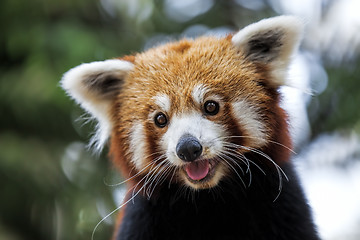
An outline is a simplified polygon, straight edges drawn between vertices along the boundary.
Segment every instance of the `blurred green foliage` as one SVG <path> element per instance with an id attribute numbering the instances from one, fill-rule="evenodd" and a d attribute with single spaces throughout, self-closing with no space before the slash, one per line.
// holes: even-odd
<path id="1" fill-rule="evenodd" d="M 59 81 L 64 72 L 74 66 L 84 62 L 114 57 L 128 52 L 132 49 L 138 49 L 141 44 L 141 39 L 130 39 L 130 33 L 125 36 L 121 33 L 128 31 L 127 26 L 121 18 L 110 20 L 102 17 L 98 1 L 53 1 L 37 0 L 33 1 L 3 0 L 0 7 L 1 29 L 0 106 L 1 121 L 0 128 L 0 188 L 2 193 L 0 200 L 0 239 L 89 239 L 94 226 L 101 218 L 96 207 L 99 201 L 104 201 L 111 211 L 114 206 L 110 189 L 105 187 L 102 180 L 109 168 L 108 162 L 85 153 L 72 161 L 77 161 L 74 170 L 79 177 L 72 180 L 64 174 L 64 150 L 72 141 L 86 141 L 88 134 L 82 127 L 76 133 L 73 123 L 82 113 L 67 97 L 59 87 Z M 111 226 L 105 226 L 105 230 L 98 237 L 102 239 L 111 237 Z"/>
<path id="2" fill-rule="evenodd" d="M 59 81 L 63 73 L 80 63 L 106 59 L 128 54 L 142 50 L 147 39 L 158 34 L 174 34 L 178 36 L 187 28 L 195 24 L 203 24 L 211 28 L 222 26 L 237 27 L 245 25 L 259 19 L 275 15 L 273 11 L 266 7 L 257 12 L 242 8 L 233 1 L 216 1 L 214 6 L 207 12 L 188 21 L 176 22 L 164 13 L 164 1 L 135 1 L 140 9 L 151 9 L 149 17 L 144 19 L 140 15 L 132 13 L 128 3 L 133 1 L 118 1 L 121 6 L 112 13 L 104 10 L 104 1 L 72 0 L 2 0 L 0 4 L 0 24 L 1 28 L 0 43 L 0 188 L 0 239 L 16 240 L 29 239 L 90 239 L 94 227 L 103 217 L 116 208 L 113 196 L 114 189 L 105 185 L 103 179 L 110 175 L 113 182 L 120 182 L 120 177 L 115 174 L 105 156 L 95 157 L 84 147 L 89 137 L 91 125 L 83 126 L 77 119 L 84 113 L 65 94 L 59 86 Z M 317 100 L 316 108 L 310 108 L 314 134 L 343 127 L 353 128 L 360 125 L 358 106 L 360 93 L 358 85 L 359 68 L 338 70 L 329 68 L 330 87 Z M 95 239 L 109 239 L 112 233 L 112 224 L 103 223 L 95 234 Z"/>
<path id="3" fill-rule="evenodd" d="M 314 137 L 323 132 L 332 132 L 338 130 L 347 130 L 345 131 L 353 130 L 360 134 L 360 77 L 360 68 L 359 59 L 353 63 L 341 67 L 329 66 L 327 69 L 327 73 L 329 77 L 329 84 L 326 90 L 320 95 L 313 99 L 312 103 L 309 106 L 309 116 L 311 121 L 313 136 Z"/>

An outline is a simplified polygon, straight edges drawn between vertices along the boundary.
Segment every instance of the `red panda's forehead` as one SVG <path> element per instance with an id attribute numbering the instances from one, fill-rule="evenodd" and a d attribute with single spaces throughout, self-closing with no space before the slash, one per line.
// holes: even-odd
<path id="1" fill-rule="evenodd" d="M 259 77 L 253 65 L 245 60 L 242 54 L 231 43 L 229 39 L 219 39 L 210 37 L 206 37 L 191 41 L 185 40 L 152 49 L 135 56 L 135 69 L 129 76 L 131 88 L 141 95 L 143 100 L 147 101 L 148 103 L 164 96 L 170 100 L 172 109 L 183 110 L 193 107 L 196 103 L 194 96 L 194 92 L 199 91 L 195 94 L 205 94 L 228 98 L 229 102 L 233 99 L 239 98 L 242 93 L 257 92 L 252 90 L 255 86 L 253 79 Z"/>

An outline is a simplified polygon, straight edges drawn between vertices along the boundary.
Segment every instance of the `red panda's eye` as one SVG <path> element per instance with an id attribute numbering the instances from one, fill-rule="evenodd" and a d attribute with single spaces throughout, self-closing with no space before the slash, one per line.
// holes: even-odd
<path id="1" fill-rule="evenodd" d="M 159 127 L 162 128 L 166 126 L 168 121 L 166 115 L 163 113 L 159 113 L 155 116 L 154 120 L 155 124 Z"/>
<path id="2" fill-rule="evenodd" d="M 219 104 L 217 102 L 213 101 L 206 101 L 204 105 L 204 109 L 206 114 L 211 115 L 216 115 L 219 111 Z"/>

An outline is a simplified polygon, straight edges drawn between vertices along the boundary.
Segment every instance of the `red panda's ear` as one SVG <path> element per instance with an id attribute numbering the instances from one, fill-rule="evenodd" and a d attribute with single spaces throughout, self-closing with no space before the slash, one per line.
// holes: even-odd
<path id="1" fill-rule="evenodd" d="M 111 129 L 111 123 L 109 114 L 111 105 L 111 103 L 118 93 L 124 79 L 133 68 L 133 64 L 131 62 L 123 60 L 107 60 L 105 61 L 101 61 L 82 64 L 72 69 L 65 73 L 61 81 L 61 86 L 70 96 L 95 118 L 98 120 L 98 129 L 92 141 L 95 146 L 99 151 L 109 136 Z"/>
<path id="2" fill-rule="evenodd" d="M 248 60 L 261 63 L 266 64 L 270 67 L 273 78 L 271 81 L 276 86 L 285 84 L 286 72 L 292 55 L 297 49 L 302 36 L 303 28 L 303 24 L 301 20 L 296 17 L 290 16 L 280 16 L 262 20 L 256 23 L 250 25 L 241 30 L 232 37 L 232 43 L 240 49 Z"/>

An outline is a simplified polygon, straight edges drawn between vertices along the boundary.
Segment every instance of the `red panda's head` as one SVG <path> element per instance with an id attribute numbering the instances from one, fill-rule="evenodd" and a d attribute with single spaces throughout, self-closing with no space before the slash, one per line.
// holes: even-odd
<path id="1" fill-rule="evenodd" d="M 245 154 L 252 151 L 265 151 L 273 143 L 289 146 L 285 116 L 279 106 L 278 87 L 284 84 L 288 65 L 292 54 L 298 44 L 302 29 L 301 23 L 295 17 L 283 16 L 264 20 L 248 26 L 232 36 L 220 39 L 213 37 L 203 37 L 193 40 L 185 40 L 160 46 L 134 56 L 80 65 L 66 73 L 62 81 L 63 88 L 86 110 L 98 120 L 99 126 L 95 139 L 99 149 L 111 136 L 111 153 L 116 164 L 120 165 L 123 174 L 135 175 L 142 186 L 153 180 L 175 182 L 197 189 L 210 188 L 215 186 L 224 178 L 243 165 L 249 164 L 250 159 L 246 159 Z M 282 161 L 280 156 L 273 161 Z M 281 149 L 286 152 L 286 148 Z"/>

